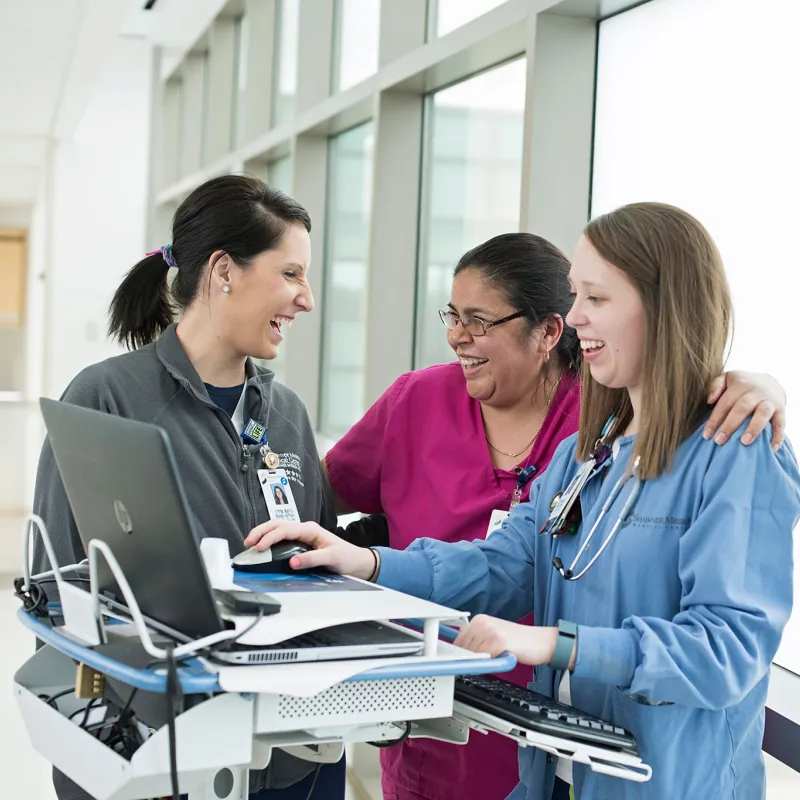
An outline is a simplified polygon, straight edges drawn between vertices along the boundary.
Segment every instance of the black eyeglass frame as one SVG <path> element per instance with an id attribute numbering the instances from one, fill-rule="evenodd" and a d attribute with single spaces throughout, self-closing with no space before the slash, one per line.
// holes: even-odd
<path id="1" fill-rule="evenodd" d="M 476 317 L 461 318 L 454 311 L 442 309 L 438 313 L 442 322 L 448 330 L 455 330 L 459 322 L 470 335 L 474 337 L 478 337 L 486 335 L 488 330 L 509 321 L 525 316 L 525 311 L 519 311 L 497 320 L 490 322 L 486 322 Z M 474 322 L 478 324 L 482 329 L 482 333 L 473 332 L 469 330 L 469 325 Z M 448 323 L 448 319 L 453 321 L 452 328 Z"/>

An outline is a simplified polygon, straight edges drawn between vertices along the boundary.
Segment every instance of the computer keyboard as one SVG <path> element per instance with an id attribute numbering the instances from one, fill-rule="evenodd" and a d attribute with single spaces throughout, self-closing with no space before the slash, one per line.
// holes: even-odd
<path id="1" fill-rule="evenodd" d="M 637 744 L 633 736 L 622 728 L 563 704 L 534 691 L 517 686 L 500 678 L 485 676 L 461 676 L 456 679 L 455 699 L 525 729 L 532 731 L 622 750 L 638 756 Z"/>
<path id="2" fill-rule="evenodd" d="M 332 626 L 305 633 L 273 645 L 258 646 L 258 650 L 265 651 L 334 647 L 405 643 L 415 638 L 407 633 L 374 621 L 365 621 Z M 237 644 L 236 649 L 243 650 L 253 650 L 253 645 Z"/>
<path id="3" fill-rule="evenodd" d="M 347 623 L 316 630 L 293 638 L 276 646 L 277 648 L 296 647 L 321 647 L 371 645 L 377 643 L 382 644 L 400 642 L 406 643 L 410 635 L 376 622 L 366 621 L 367 622 Z"/>

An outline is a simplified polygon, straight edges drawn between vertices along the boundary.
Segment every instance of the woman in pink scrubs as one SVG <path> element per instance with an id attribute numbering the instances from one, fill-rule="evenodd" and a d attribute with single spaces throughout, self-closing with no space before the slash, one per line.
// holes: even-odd
<path id="1" fill-rule="evenodd" d="M 526 232 L 498 236 L 466 253 L 456 266 L 450 304 L 441 314 L 449 343 L 459 360 L 402 375 L 322 460 L 333 488 L 338 513 L 384 514 L 388 523 L 390 547 L 403 549 L 422 535 L 452 542 L 486 537 L 512 505 L 529 499 L 531 480 L 545 470 L 560 442 L 578 430 L 580 399 L 580 346 L 575 333 L 562 322 L 571 306 L 567 258 L 548 241 Z M 518 782 L 517 744 L 496 734 L 474 735 L 464 747 L 420 738 L 381 752 L 384 800 L 503 800 Z M 773 379 L 746 379 L 728 374 L 726 391 L 710 421 L 709 436 L 731 411 L 717 437 L 718 441 L 752 413 L 751 433 L 756 436 L 775 412 L 776 445 L 782 438 L 785 398 Z M 507 677 L 526 686 L 531 668 L 523 666 Z M 726 385 L 723 377 L 709 399 L 717 401 Z M 357 541 L 363 545 L 388 543 L 384 541 Z"/>

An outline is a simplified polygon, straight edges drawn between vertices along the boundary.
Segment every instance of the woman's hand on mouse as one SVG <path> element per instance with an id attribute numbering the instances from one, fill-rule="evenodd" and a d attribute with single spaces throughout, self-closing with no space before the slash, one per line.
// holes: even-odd
<path id="1" fill-rule="evenodd" d="M 276 521 L 269 521 L 254 528 L 243 542 L 246 547 L 254 547 L 263 551 L 281 541 L 299 541 L 314 548 L 308 552 L 290 559 L 289 564 L 292 569 L 308 569 L 318 567 L 325 567 L 338 574 L 345 574 L 367 580 L 373 573 L 375 566 L 375 554 L 369 549 L 352 545 L 313 522 L 291 523 Z"/>

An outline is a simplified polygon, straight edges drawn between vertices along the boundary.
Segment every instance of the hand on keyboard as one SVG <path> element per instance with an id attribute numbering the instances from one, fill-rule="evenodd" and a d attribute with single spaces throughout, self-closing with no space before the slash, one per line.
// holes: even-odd
<path id="1" fill-rule="evenodd" d="M 480 653 L 488 653 L 494 658 L 504 652 L 512 652 L 520 663 L 533 666 L 550 663 L 555 650 L 558 629 L 551 627 L 539 627 L 517 624 L 485 615 L 477 615 L 460 633 L 454 643 L 458 646 Z"/>

